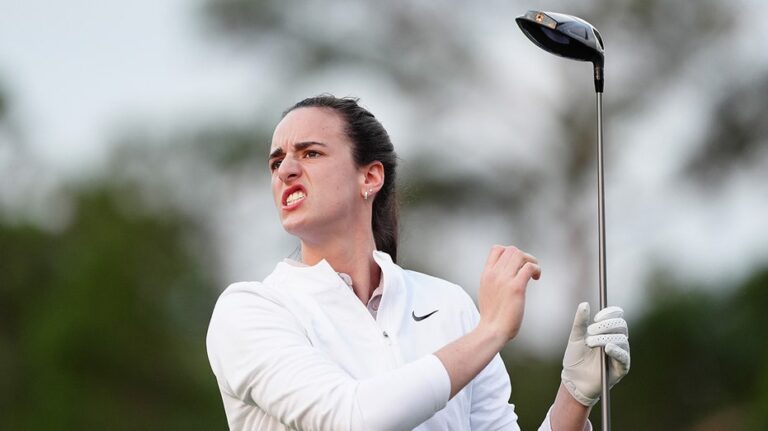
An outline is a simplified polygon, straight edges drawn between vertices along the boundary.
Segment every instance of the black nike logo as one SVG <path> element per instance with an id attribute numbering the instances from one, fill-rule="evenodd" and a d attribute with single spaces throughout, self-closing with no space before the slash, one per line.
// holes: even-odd
<path id="1" fill-rule="evenodd" d="M 414 320 L 418 322 L 419 321 L 423 320 L 429 317 L 438 311 L 440 310 L 435 310 L 423 316 L 417 316 L 415 315 L 415 311 L 412 311 L 412 316 Z"/>

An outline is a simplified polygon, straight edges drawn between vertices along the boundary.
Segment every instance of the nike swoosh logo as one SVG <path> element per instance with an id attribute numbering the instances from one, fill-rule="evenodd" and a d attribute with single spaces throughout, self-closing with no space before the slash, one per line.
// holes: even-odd
<path id="1" fill-rule="evenodd" d="M 438 311 L 440 310 L 435 310 L 423 316 L 417 316 L 415 315 L 415 311 L 412 311 L 412 318 L 417 322 L 425 319 L 429 317 Z"/>

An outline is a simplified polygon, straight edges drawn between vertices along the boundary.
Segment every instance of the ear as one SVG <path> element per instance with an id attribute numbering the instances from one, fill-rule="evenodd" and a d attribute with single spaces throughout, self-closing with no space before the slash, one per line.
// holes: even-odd
<path id="1" fill-rule="evenodd" d="M 383 186 L 385 177 L 383 164 L 379 161 L 374 161 L 361 168 L 360 172 L 361 174 L 361 194 L 369 190 L 375 195 Z"/>

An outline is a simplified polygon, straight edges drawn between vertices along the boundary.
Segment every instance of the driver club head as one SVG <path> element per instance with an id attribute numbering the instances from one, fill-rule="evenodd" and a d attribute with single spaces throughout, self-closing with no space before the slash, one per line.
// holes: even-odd
<path id="1" fill-rule="evenodd" d="M 602 92 L 602 84 L 603 76 L 602 71 L 604 63 L 604 47 L 602 39 L 597 29 L 586 21 L 574 16 L 558 13 L 531 10 L 516 18 L 517 23 L 525 35 L 534 43 L 541 48 L 553 54 L 570 59 L 593 62 L 595 72 L 595 84 L 597 92 Z"/>

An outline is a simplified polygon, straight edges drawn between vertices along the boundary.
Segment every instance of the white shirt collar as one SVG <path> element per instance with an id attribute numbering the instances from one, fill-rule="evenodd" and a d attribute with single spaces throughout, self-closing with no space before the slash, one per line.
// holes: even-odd
<path id="1" fill-rule="evenodd" d="M 373 317 L 376 318 L 383 296 L 385 285 L 386 274 L 392 272 L 392 266 L 396 266 L 392 261 L 390 256 L 387 253 L 375 250 L 373 254 L 374 259 L 381 269 L 381 275 L 379 284 L 374 290 L 366 306 Z M 327 261 L 323 259 L 315 265 L 311 266 L 299 261 L 285 257 L 281 263 L 292 269 L 298 269 L 302 272 L 309 270 L 317 275 L 317 273 L 327 272 L 327 269 L 333 269 Z M 348 287 L 353 291 L 352 279 L 348 274 L 334 271 L 340 279 L 341 278 Z"/>

